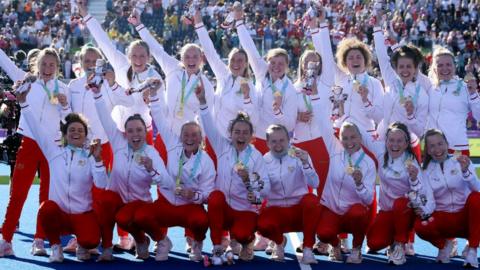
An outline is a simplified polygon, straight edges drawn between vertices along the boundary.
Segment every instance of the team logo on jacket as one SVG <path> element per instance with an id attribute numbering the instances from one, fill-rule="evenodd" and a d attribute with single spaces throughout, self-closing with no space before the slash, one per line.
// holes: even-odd
<path id="1" fill-rule="evenodd" d="M 80 166 L 84 166 L 86 162 L 84 161 L 86 160 L 81 159 L 78 161 L 78 165 Z"/>
<path id="2" fill-rule="evenodd" d="M 450 173 L 452 174 L 450 175 L 456 175 L 458 173 L 458 169 L 452 169 Z"/>
<path id="3" fill-rule="evenodd" d="M 294 166 L 290 166 L 289 165 L 288 170 L 290 173 L 294 171 L 295 169 L 295 167 Z"/>

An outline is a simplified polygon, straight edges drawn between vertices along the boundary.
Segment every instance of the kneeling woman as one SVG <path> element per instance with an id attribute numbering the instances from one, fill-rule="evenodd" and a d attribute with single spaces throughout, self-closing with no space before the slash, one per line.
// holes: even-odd
<path id="1" fill-rule="evenodd" d="M 120 132 L 111 117 L 99 88 L 93 88 L 96 108 L 101 122 L 113 149 L 114 155 L 114 162 L 111 174 L 111 180 L 99 203 L 99 220 L 101 227 L 103 252 L 98 260 L 112 260 L 112 245 L 113 229 L 116 222 L 119 227 L 132 235 L 136 243 L 137 258 L 144 259 L 149 258 L 149 240 L 141 229 L 134 222 L 135 212 L 140 208 L 152 202 L 150 188 L 152 181 L 156 182 L 160 194 L 170 202 L 174 200 L 174 187 L 175 183 L 166 170 L 163 161 L 153 146 L 146 144 L 147 128 L 145 122 L 139 114 L 130 115 L 125 123 L 125 133 Z"/>
<path id="2" fill-rule="evenodd" d="M 64 258 L 60 240 L 60 236 L 66 234 L 74 234 L 78 241 L 76 255 L 79 260 L 88 260 L 90 256 L 88 250 L 97 247 L 100 241 L 100 228 L 92 208 L 92 185 L 95 184 L 99 188 L 104 188 L 107 184 L 107 175 L 101 159 L 101 143 L 97 144 L 94 148 L 92 157 L 83 149 L 88 130 L 87 123 L 80 115 L 72 113 L 65 118 L 66 123 L 61 129 L 63 137 L 66 143 L 63 147 L 57 145 L 54 140 L 40 123 L 26 101 L 26 94 L 21 94 L 16 96 L 22 107 L 22 112 L 34 136 L 48 161 L 50 172 L 50 178 L 49 199 L 43 202 L 39 209 L 39 220 L 50 243 L 51 249 L 50 262 L 62 262 Z"/>
<path id="3" fill-rule="evenodd" d="M 284 261 L 284 247 L 286 240 L 282 233 L 291 232 L 302 231 L 304 235 L 303 252 L 303 257 L 301 261 L 304 264 L 310 264 L 317 263 L 312 252 L 312 248 L 315 241 L 315 232 L 319 216 L 318 198 L 309 192 L 308 187 L 313 188 L 317 188 L 319 184 L 319 178 L 313 167 L 312 162 L 307 152 L 297 148 L 291 148 L 289 151 L 289 143 L 290 139 L 286 127 L 279 125 L 271 125 L 267 130 L 266 134 L 267 144 L 270 150 L 264 157 L 266 167 L 269 173 L 269 178 L 271 185 L 271 190 L 267 197 L 267 207 L 261 210 L 258 220 L 258 229 L 260 234 L 275 242 L 275 246 L 273 250 L 271 258 L 278 261 Z"/>
<path id="4" fill-rule="evenodd" d="M 427 223 L 417 220 L 415 224 L 415 230 L 421 238 L 430 242 L 439 249 L 437 260 L 442 263 L 448 263 L 450 259 L 449 255 L 453 247 L 453 243 L 451 238 L 463 237 L 468 239 L 468 249 L 465 257 L 464 266 L 468 266 L 478 268 L 477 249 L 480 238 L 480 216 L 477 214 L 480 213 L 480 183 L 475 173 L 475 169 L 467 156 L 460 156 L 456 158 L 448 154 L 448 143 L 445 136 L 440 130 L 434 129 L 430 129 L 425 134 L 425 156 L 423 166 L 425 179 L 429 184 L 432 190 L 435 209 L 432 215 L 433 221 Z"/>
<path id="5" fill-rule="evenodd" d="M 167 168 L 171 177 L 176 179 L 175 198 L 172 203 L 161 197 L 156 201 L 139 209 L 135 215 L 135 223 L 149 234 L 153 239 L 158 242 L 155 260 L 160 261 L 167 260 L 171 242 L 166 239 L 164 227 L 180 226 L 190 230 L 193 237 L 191 253 L 189 257 L 193 261 L 198 261 L 202 259 L 202 248 L 208 226 L 208 220 L 207 213 L 203 206 L 215 185 L 215 170 L 213 162 L 207 153 L 199 148 L 202 141 L 202 134 L 200 125 L 193 121 L 185 123 L 181 129 L 180 138 L 171 132 L 165 120 L 166 105 L 162 97 L 164 93 L 157 93 L 157 89 L 150 89 L 151 113 L 160 134 L 167 147 Z"/>
<path id="6" fill-rule="evenodd" d="M 312 99 L 315 120 L 319 123 L 330 158 L 329 170 L 326 183 L 321 198 L 321 203 L 320 217 L 317 229 L 317 235 L 322 242 L 331 244 L 333 247 L 330 252 L 330 258 L 338 261 L 342 260 L 340 242 L 337 235 L 345 232 L 353 234 L 353 250 L 347 259 L 347 263 L 361 263 L 362 259 L 361 252 L 361 247 L 371 219 L 370 208 L 374 199 L 374 193 L 376 170 L 374 162 L 364 151 L 361 146 L 361 135 L 358 127 L 354 124 L 346 122 L 340 127 L 340 142 L 335 138 L 330 120 L 330 114 L 325 110 L 326 106 L 323 106 L 314 88 L 315 95 Z"/>
<path id="7" fill-rule="evenodd" d="M 210 194 L 208 201 L 208 213 L 211 238 L 214 246 L 212 262 L 221 262 L 221 258 L 224 252 L 221 242 L 224 230 L 229 230 L 231 238 L 243 245 L 239 257 L 246 262 L 254 258 L 253 247 L 254 234 L 257 223 L 257 214 L 261 201 L 270 191 L 270 183 L 261 153 L 250 144 L 253 132 L 253 127 L 247 116 L 241 113 L 229 125 L 230 141 L 222 136 L 213 120 L 206 101 L 205 93 L 202 83 L 196 92 L 201 108 L 200 116 L 207 136 L 212 145 L 217 157 L 218 166 L 217 189 Z"/>

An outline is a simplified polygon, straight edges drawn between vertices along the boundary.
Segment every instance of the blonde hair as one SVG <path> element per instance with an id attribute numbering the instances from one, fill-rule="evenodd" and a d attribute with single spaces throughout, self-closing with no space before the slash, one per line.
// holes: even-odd
<path id="1" fill-rule="evenodd" d="M 181 48 L 180 52 L 180 56 L 182 64 L 180 65 L 185 68 L 183 65 L 183 61 L 186 53 L 189 49 L 193 49 L 191 48 L 197 49 L 200 54 L 201 59 L 201 63 L 199 69 L 202 69 L 204 64 L 203 57 L 203 49 L 198 45 L 194 43 L 187 43 Z"/>
<path id="2" fill-rule="evenodd" d="M 289 58 L 288 53 L 285 49 L 281 48 L 273 48 L 275 49 L 271 49 L 267 52 L 266 59 L 268 61 L 275 57 L 279 56 L 283 56 L 285 59 L 287 63 L 287 67 L 289 63 Z"/>
<path id="3" fill-rule="evenodd" d="M 321 75 L 322 71 L 322 59 L 321 55 L 317 52 L 313 50 L 310 49 L 306 49 L 302 54 L 299 59 L 298 69 L 297 74 L 297 82 L 301 82 L 302 81 L 302 77 L 305 71 L 304 64 L 305 66 L 305 60 L 308 56 L 312 54 L 317 56 L 319 59 L 319 65 L 318 72 L 317 76 Z"/>
<path id="4" fill-rule="evenodd" d="M 79 55 L 79 59 L 83 69 L 83 61 L 86 54 L 90 52 L 95 53 L 99 56 L 100 59 L 104 58 L 103 57 L 101 51 L 97 48 L 87 44 L 82 47 L 80 52 Z"/>
<path id="5" fill-rule="evenodd" d="M 357 125 L 354 123 L 346 121 L 347 122 L 345 122 L 341 125 L 339 134 L 341 135 L 345 129 L 349 128 L 353 128 L 358 134 L 361 138 L 361 133 Z M 341 136 L 340 137 L 341 139 Z"/>
<path id="6" fill-rule="evenodd" d="M 40 67 L 45 56 L 51 56 L 55 58 L 57 66 L 55 77 L 56 76 L 58 75 L 61 61 L 59 56 L 56 50 L 52 48 L 43 48 L 38 54 L 36 58 L 35 70 L 34 70 L 36 74 L 39 74 L 40 72 Z"/>
<path id="7" fill-rule="evenodd" d="M 150 56 L 150 49 L 148 45 L 145 41 L 138 39 L 129 44 L 127 51 L 126 49 L 128 59 L 130 60 L 132 50 L 134 47 L 139 46 L 143 47 L 146 51 L 148 55 L 149 58 Z M 131 64 L 127 72 L 127 77 L 130 82 L 133 80 L 133 68 Z M 147 63 L 149 62 L 148 60 Z"/>
<path id="8" fill-rule="evenodd" d="M 367 45 L 356 38 L 348 38 L 343 40 L 337 45 L 336 59 L 339 66 L 344 72 L 349 72 L 346 62 L 348 53 L 353 50 L 358 50 L 363 55 L 366 71 L 371 67 L 371 58 L 372 58 L 370 50 Z"/>
<path id="9" fill-rule="evenodd" d="M 452 62 L 455 66 L 455 58 L 452 52 L 448 49 L 444 47 L 438 46 L 437 45 L 434 49 L 432 57 L 432 63 L 429 69 L 429 73 L 428 74 L 430 78 L 433 82 L 436 87 L 440 84 L 440 80 L 439 80 L 436 68 L 438 64 L 437 62 L 439 57 L 442 56 L 449 56 L 452 58 Z"/>
<path id="10" fill-rule="evenodd" d="M 248 56 L 245 50 L 241 48 L 233 48 L 230 52 L 228 56 L 228 65 L 230 68 L 231 60 L 236 53 L 241 54 L 245 57 L 246 61 L 246 65 L 247 64 L 244 72 L 243 75 L 244 78 L 250 78 L 252 77 L 250 68 L 249 67 L 248 63 L 249 61 Z"/>

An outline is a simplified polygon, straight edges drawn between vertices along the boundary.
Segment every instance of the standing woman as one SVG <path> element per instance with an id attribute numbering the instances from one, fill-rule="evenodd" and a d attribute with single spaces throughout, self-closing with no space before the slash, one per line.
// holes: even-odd
<path id="1" fill-rule="evenodd" d="M 239 111 L 243 111 L 247 113 L 254 124 L 258 122 L 258 112 L 256 107 L 257 101 L 256 93 L 248 65 L 248 56 L 244 49 L 233 48 L 229 54 L 228 59 L 228 65 L 226 65 L 219 56 L 214 46 L 202 21 L 200 11 L 197 11 L 194 18 L 195 22 L 195 29 L 207 60 L 215 75 L 217 83 L 213 107 L 214 115 L 214 119 L 217 124 L 219 132 L 227 139 L 229 135 L 227 130 L 231 120 L 235 118 Z"/>
<path id="2" fill-rule="evenodd" d="M 371 220 L 371 207 L 374 197 L 376 170 L 374 162 L 364 151 L 361 146 L 362 136 L 357 125 L 345 121 L 340 129 L 339 141 L 334 135 L 330 119 L 331 112 L 320 103 L 315 89 L 313 89 L 312 105 L 315 118 L 322 130 L 323 137 L 330 156 L 330 163 L 328 176 L 320 201 L 321 206 L 320 215 L 317 231 L 317 235 L 322 242 L 331 244 L 334 248 L 330 249 L 330 259 L 338 261 L 343 261 L 338 233 L 353 233 L 353 248 L 347 259 L 347 263 L 362 263 L 361 247 Z"/>
<path id="3" fill-rule="evenodd" d="M 90 260 L 89 250 L 97 247 L 100 241 L 100 230 L 97 218 L 93 211 L 92 204 L 93 204 L 91 191 L 94 184 L 99 188 L 105 188 L 107 184 L 107 175 L 101 159 L 101 146 L 98 144 L 94 146 L 90 154 L 85 151 L 85 145 L 88 132 L 87 121 L 81 116 L 72 112 L 65 119 L 65 123 L 62 127 L 62 136 L 65 144 L 59 147 L 52 139 L 49 133 L 36 117 L 26 98 L 27 92 L 17 95 L 18 100 L 22 107 L 22 112 L 32 132 L 48 161 L 51 174 L 51 180 L 49 188 L 49 199 L 43 202 L 39 209 L 38 218 L 51 246 L 50 262 L 62 262 L 64 258 L 60 239 L 60 235 L 72 233 L 76 236 L 78 243 L 76 255 L 79 260 Z"/>
<path id="4" fill-rule="evenodd" d="M 21 116 L 19 125 L 18 132 L 23 135 L 21 146 L 17 154 L 17 162 L 15 167 L 9 200 L 2 229 L 2 234 L 4 241 L 0 246 L 0 255 L 13 255 L 11 248 L 11 241 L 20 217 L 21 212 L 29 190 L 38 168 L 40 166 L 42 184 L 40 186 L 40 203 L 47 200 L 49 188 L 49 170 L 47 160 L 36 142 L 31 129 L 27 123 L 23 116 Z M 31 86 L 31 90 L 28 96 L 28 102 L 39 123 L 45 127 L 52 141 L 60 141 L 59 135 L 60 129 L 60 120 L 71 111 L 67 101 L 68 87 L 58 80 L 57 76 L 59 71 L 60 59 L 56 51 L 50 48 L 46 48 L 39 53 L 36 59 L 35 73 L 38 79 Z M 31 251 L 32 255 L 46 255 L 43 239 L 45 236 L 38 220 L 33 245 Z"/>
<path id="5" fill-rule="evenodd" d="M 446 135 L 439 130 L 431 129 L 425 133 L 425 157 L 423 165 L 424 177 L 428 183 L 433 193 L 434 211 L 432 215 L 433 220 L 424 225 L 419 218 L 415 224 L 415 230 L 421 238 L 431 243 L 439 249 L 437 261 L 447 264 L 450 260 L 450 254 L 453 247 L 453 242 L 452 238 L 461 237 L 468 239 L 468 245 L 464 262 L 464 266 L 478 268 L 477 250 L 480 238 L 480 218 L 478 214 L 480 210 L 480 182 L 476 175 L 474 166 L 466 155 L 455 157 L 448 154 L 449 146 Z"/>
<path id="6" fill-rule="evenodd" d="M 86 4 L 83 0 L 78 1 L 79 12 L 91 34 L 104 54 L 115 70 L 116 80 L 123 89 L 136 88 L 144 82 L 147 78 L 154 77 L 161 79 L 154 67 L 149 65 L 150 55 L 150 48 L 145 42 L 138 40 L 131 43 L 127 49 L 127 56 L 117 50 L 97 20 L 87 13 Z M 139 114 L 144 120 L 147 127 L 147 143 L 153 144 L 153 136 L 152 121 L 147 103 L 144 100 L 148 98 L 148 94 L 135 92 L 132 95 L 134 101 L 132 107 L 118 106 L 114 109 L 113 113 L 115 121 L 119 123 L 118 128 L 123 131 L 123 124 L 127 118 L 135 114 Z M 165 159 L 166 153 L 163 143 L 156 142 L 155 144 L 162 157 Z"/>
<path id="7" fill-rule="evenodd" d="M 297 101 L 296 92 L 292 82 L 285 73 L 288 71 L 289 58 L 286 50 L 279 48 L 269 50 L 266 56 L 266 62 L 259 53 L 245 25 L 243 12 L 240 8 L 235 11 L 235 24 L 241 45 L 245 50 L 248 56 L 249 62 L 255 76 L 258 95 L 257 97 L 258 101 L 257 108 L 260 116 L 256 130 L 260 131 L 256 134 L 255 147 L 262 153 L 268 152 L 265 135 L 263 131 L 271 124 L 280 124 L 285 126 L 290 134 L 295 128 L 297 117 Z"/>
<path id="8" fill-rule="evenodd" d="M 420 72 L 419 67 L 423 61 L 423 57 L 419 49 L 411 45 L 404 45 L 394 50 L 391 59 L 387 53 L 383 32 L 380 26 L 382 23 L 381 16 L 377 16 L 377 25 L 374 29 L 375 50 L 379 64 L 382 77 L 386 87 L 386 92 L 384 98 L 384 113 L 382 122 L 377 129 L 380 136 L 387 134 L 383 131 L 388 128 L 391 123 L 398 121 L 406 124 L 410 132 L 411 144 L 418 160 L 421 158 L 421 150 L 419 141 L 423 134 L 425 129 L 427 119 L 429 99 L 427 89 L 424 88 L 420 80 L 417 79 Z"/>
<path id="9" fill-rule="evenodd" d="M 151 202 L 150 186 L 153 181 L 157 184 L 159 194 L 171 202 L 174 200 L 173 196 L 174 182 L 166 171 L 163 161 L 156 150 L 150 145 L 146 144 L 147 125 L 139 114 L 131 115 L 124 124 L 125 133 L 119 131 L 111 116 L 100 88 L 94 87 L 90 89 L 94 92 L 95 105 L 101 122 L 111 144 L 114 154 L 114 162 L 111 174 L 111 180 L 99 203 L 99 222 L 101 226 L 103 254 L 98 259 L 109 261 L 113 259 L 112 252 L 112 244 L 113 230 L 115 223 L 122 229 L 128 232 L 133 236 L 135 241 L 137 258 L 144 259 L 149 258 L 149 239 L 138 225 L 134 223 L 134 217 L 137 210 Z"/>
<path id="10" fill-rule="evenodd" d="M 208 211 L 210 234 L 213 245 L 213 262 L 222 262 L 221 258 L 225 251 L 221 245 L 223 230 L 229 230 L 231 237 L 241 244 L 242 248 L 239 256 L 240 260 L 249 261 L 254 258 L 253 246 L 255 238 L 254 233 L 256 228 L 258 207 L 262 200 L 270 191 L 270 184 L 262 154 L 250 144 L 253 133 L 253 126 L 245 114 L 239 113 L 236 118 L 232 120 L 229 127 L 230 139 L 223 137 L 217 128 L 209 109 L 202 84 L 201 83 L 196 94 L 201 106 L 200 116 L 207 136 L 209 137 L 218 160 L 216 190 L 211 193 L 208 200 Z"/>
<path id="11" fill-rule="evenodd" d="M 187 121 L 193 121 L 198 114 L 200 105 L 198 101 L 194 97 L 194 92 L 196 88 L 202 80 L 206 93 L 206 97 L 210 105 L 214 99 L 214 92 L 213 87 L 201 70 L 203 65 L 203 54 L 202 50 L 198 45 L 191 43 L 185 44 L 180 51 L 180 61 L 165 52 L 162 45 L 151 35 L 149 31 L 141 22 L 138 14 L 133 14 L 129 19 L 130 23 L 135 27 L 143 41 L 151 47 L 153 56 L 164 72 L 166 77 L 166 94 L 165 98 L 167 106 L 167 117 L 170 131 L 177 136 L 180 136 L 182 126 Z"/>
<path id="12" fill-rule="evenodd" d="M 449 50 L 443 47 L 438 47 L 433 51 L 432 62 L 429 73 L 429 77 L 432 84 L 432 88 L 429 92 L 429 111 L 427 127 L 439 129 L 443 132 L 449 143 L 449 154 L 459 150 L 463 155 L 469 156 L 469 145 L 467 135 L 466 121 L 468 113 L 472 111 L 474 119 L 480 119 L 480 98 L 477 92 L 477 86 L 475 80 L 470 81 L 467 86 L 455 73 L 456 69 L 455 65 L 454 56 Z"/>
<path id="13" fill-rule="evenodd" d="M 157 127 L 162 138 L 168 147 L 167 151 L 168 155 L 167 168 L 169 174 L 175 181 L 175 198 L 172 203 L 161 197 L 153 203 L 140 208 L 135 215 L 135 222 L 147 232 L 153 240 L 158 241 L 155 260 L 160 261 L 167 260 L 169 251 L 172 245 L 161 228 L 166 227 L 181 226 L 191 231 L 191 236 L 187 236 L 187 242 L 192 242 L 189 257 L 192 261 L 198 261 L 202 259 L 202 248 L 208 226 L 208 220 L 207 213 L 203 206 L 207 201 L 209 195 L 215 186 L 215 170 L 213 162 L 206 152 L 201 149 L 202 139 L 202 129 L 197 122 L 188 122 L 184 124 L 181 130 L 180 138 L 170 132 L 168 125 L 165 120 L 165 103 L 162 93 L 157 93 L 157 89 L 150 89 L 151 110 L 154 121 L 158 123 Z"/>
<path id="14" fill-rule="evenodd" d="M 410 232 L 413 228 L 415 217 L 413 209 L 408 206 L 409 201 L 405 196 L 408 192 L 412 190 L 417 192 L 422 189 L 424 180 L 420 171 L 420 166 L 410 143 L 411 142 L 410 133 L 406 125 L 400 122 L 393 122 L 388 128 L 385 135 L 379 135 L 386 141 L 375 140 L 366 135 L 362 137 L 364 144 L 367 148 L 375 153 L 379 164 L 378 174 L 380 179 L 379 204 L 380 210 L 369 229 L 367 236 L 367 246 L 373 251 L 377 251 L 390 246 L 388 254 L 388 262 L 397 265 L 401 265 L 406 262 L 405 251 L 405 246 L 408 242 Z"/>

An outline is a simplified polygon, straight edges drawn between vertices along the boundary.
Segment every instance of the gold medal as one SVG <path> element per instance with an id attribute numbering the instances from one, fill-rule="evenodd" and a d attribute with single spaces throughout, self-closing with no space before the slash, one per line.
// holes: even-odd
<path id="1" fill-rule="evenodd" d="M 240 85 L 243 85 L 248 84 L 248 79 L 242 77 L 240 80 Z"/>
<path id="2" fill-rule="evenodd" d="M 411 158 L 409 158 L 404 162 L 406 163 L 404 163 L 406 168 L 407 168 L 412 165 L 413 165 L 413 162 Z"/>
<path id="3" fill-rule="evenodd" d="M 239 170 L 243 170 L 245 167 L 242 162 L 239 162 L 235 164 L 234 169 L 234 170 L 238 172 Z"/>
<path id="4" fill-rule="evenodd" d="M 354 167 L 350 166 L 348 166 L 345 171 L 347 171 L 345 172 L 349 175 L 352 175 L 353 174 L 355 170 Z"/>
<path id="5" fill-rule="evenodd" d="M 404 105 L 406 101 L 405 98 L 406 97 L 400 97 L 399 103 L 402 105 Z"/>
<path id="6" fill-rule="evenodd" d="M 295 157 L 296 155 L 296 148 L 292 146 L 288 151 L 288 155 L 292 157 Z"/>
<path id="7" fill-rule="evenodd" d="M 459 158 L 462 154 L 461 151 L 456 150 L 455 152 L 454 150 L 454 154 L 453 154 L 455 159 L 458 160 L 458 156 Z"/>
<path id="8" fill-rule="evenodd" d="M 180 119 L 182 119 L 184 117 L 184 113 L 182 108 L 181 110 L 177 111 L 176 116 Z"/>
<path id="9" fill-rule="evenodd" d="M 175 194 L 176 196 L 180 196 L 181 195 L 182 187 L 181 186 L 177 186 L 175 189 Z"/>
<path id="10" fill-rule="evenodd" d="M 52 96 L 50 99 L 50 103 L 53 105 L 57 105 L 58 103 L 58 98 L 56 96 Z"/>
<path id="11" fill-rule="evenodd" d="M 134 158 L 135 162 L 138 162 L 136 163 L 141 164 L 142 159 L 142 155 L 139 153 L 134 153 Z"/>
<path id="12" fill-rule="evenodd" d="M 275 91 L 274 93 L 274 97 L 277 98 L 278 97 L 282 97 L 282 93 L 279 91 Z"/>
<path id="13" fill-rule="evenodd" d="M 359 91 L 361 84 L 358 80 L 353 80 L 353 89 L 357 92 Z"/>

